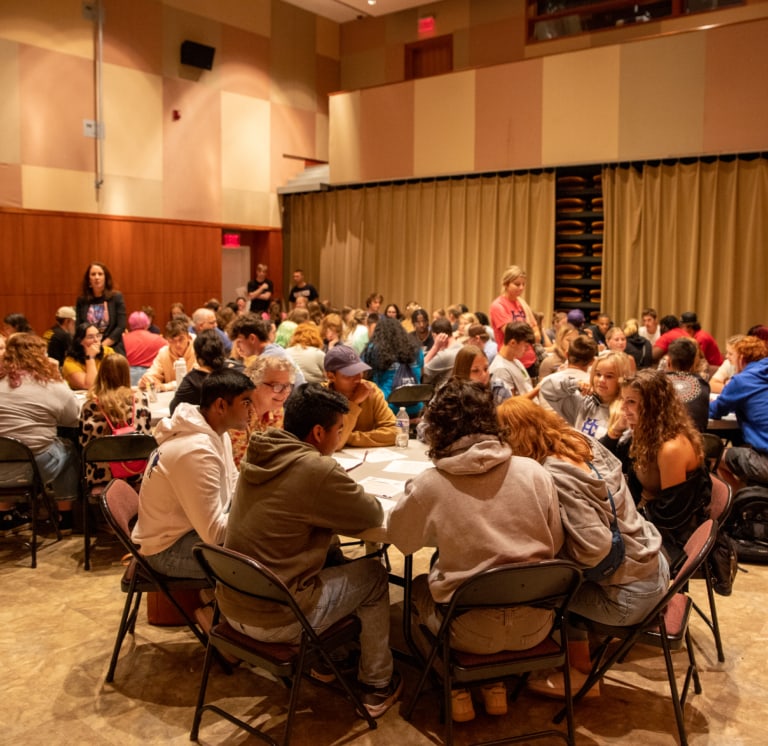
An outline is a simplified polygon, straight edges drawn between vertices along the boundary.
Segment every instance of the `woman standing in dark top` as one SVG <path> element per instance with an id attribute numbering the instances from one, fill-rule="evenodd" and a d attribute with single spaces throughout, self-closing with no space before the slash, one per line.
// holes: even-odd
<path id="1" fill-rule="evenodd" d="M 90 264 L 84 275 L 81 294 L 76 303 L 76 322 L 78 326 L 86 322 L 96 327 L 102 335 L 102 344 L 124 355 L 122 336 L 126 326 L 126 309 L 122 294 L 114 289 L 111 273 L 104 264 L 97 262 Z"/>

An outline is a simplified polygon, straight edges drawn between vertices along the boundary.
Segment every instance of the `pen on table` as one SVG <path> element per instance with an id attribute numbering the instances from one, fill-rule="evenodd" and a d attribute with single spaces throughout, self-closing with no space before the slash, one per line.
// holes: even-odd
<path id="1" fill-rule="evenodd" d="M 366 450 L 363 457 L 361 461 L 346 469 L 347 473 L 351 471 L 364 464 L 367 458 L 368 452 L 368 450 Z"/>

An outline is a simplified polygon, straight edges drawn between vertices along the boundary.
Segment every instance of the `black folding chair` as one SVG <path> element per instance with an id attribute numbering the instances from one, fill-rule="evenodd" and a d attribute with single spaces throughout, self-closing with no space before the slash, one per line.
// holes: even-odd
<path id="1" fill-rule="evenodd" d="M 574 704 L 578 703 L 585 695 L 616 663 L 620 663 L 635 644 L 640 643 L 662 647 L 681 746 L 688 744 L 683 714 L 683 709 L 691 681 L 697 694 L 702 691 L 688 625 L 692 603 L 690 598 L 683 590 L 694 573 L 702 564 L 714 546 L 718 528 L 716 520 L 708 519 L 698 527 L 686 543 L 684 549 L 686 559 L 663 597 L 650 613 L 640 622 L 634 625 L 616 627 L 600 623 L 575 615 L 571 616 L 571 622 L 595 635 L 603 638 L 590 673 L 581 688 L 573 697 Z M 681 696 L 679 692 L 671 652 L 680 649 L 685 645 L 689 660 Z M 606 655 L 609 644 L 615 639 L 622 640 L 610 655 Z M 566 710 L 561 710 L 555 718 L 558 722 L 565 716 Z"/>
<path id="2" fill-rule="evenodd" d="M 206 578 L 173 578 L 158 573 L 148 564 L 131 538 L 131 525 L 138 512 L 138 493 L 124 480 L 112 480 L 100 496 L 102 510 L 108 523 L 123 546 L 132 557 L 121 579 L 121 590 L 127 595 L 106 679 L 107 683 L 113 681 L 119 654 L 124 638 L 128 632 L 134 634 L 136 621 L 143 593 L 153 591 L 162 593 L 176 609 L 190 629 L 203 646 L 207 646 L 207 636 L 173 595 L 174 591 L 210 588 L 212 583 Z"/>
<path id="3" fill-rule="evenodd" d="M 108 483 L 89 485 L 86 480 L 87 465 L 94 463 L 117 462 L 124 462 L 147 459 L 158 445 L 153 436 L 135 433 L 131 434 L 96 438 L 88 442 L 83 452 L 82 459 L 81 487 L 82 493 L 82 515 L 84 542 L 84 570 L 90 570 L 91 535 L 90 504 L 98 504 L 100 497 Z"/>
<path id="4" fill-rule="evenodd" d="M 258 641 L 235 630 L 220 615 L 217 603 L 215 607 L 213 625 L 210 631 L 200 689 L 190 736 L 191 741 L 197 741 L 203 711 L 210 710 L 252 735 L 274 746 L 278 746 L 277 741 L 263 730 L 257 729 L 215 704 L 205 704 L 206 691 L 214 651 L 235 656 L 250 664 L 264 669 L 281 680 L 290 682 L 291 692 L 282 743 L 288 746 L 302 677 L 313 663 L 322 660 L 333 672 L 338 682 L 358 713 L 367 721 L 370 729 L 376 729 L 376 722 L 367 711 L 357 694 L 339 671 L 329 654 L 336 648 L 357 638 L 361 626 L 356 616 L 349 615 L 319 634 L 311 626 L 288 589 L 279 578 L 257 560 L 229 549 L 202 543 L 193 548 L 194 553 L 212 584 L 217 583 L 253 599 L 271 601 L 283 606 L 294 615 L 302 630 L 300 644 L 268 643 Z"/>
<path id="5" fill-rule="evenodd" d="M 34 455 L 27 445 L 12 437 L 0 436 L 0 497 L 3 501 L 17 503 L 29 503 L 32 527 L 32 535 L 30 543 L 31 567 L 37 568 L 37 544 L 38 500 L 42 500 L 45 504 L 51 521 L 56 531 L 57 539 L 61 539 L 58 523 L 58 512 L 55 501 L 45 490 Z"/>
<path id="6" fill-rule="evenodd" d="M 440 606 L 443 620 L 436 637 L 424 625 L 418 629 L 432 646 L 413 697 L 402 714 L 408 721 L 431 672 L 443 682 L 442 713 L 445 723 L 444 743 L 448 746 L 453 743 L 451 707 L 452 688 L 494 682 L 508 677 L 524 675 L 514 695 L 515 698 L 531 671 L 564 666 L 567 722 L 567 732 L 551 729 L 493 740 L 493 744 L 510 743 L 541 738 L 560 737 L 573 746 L 575 737 L 571 696 L 568 651 L 565 630 L 568 604 L 581 583 L 581 571 L 573 564 L 558 560 L 501 566 L 483 571 L 462 583 L 454 593 L 449 604 Z M 544 641 L 530 650 L 506 651 L 491 655 L 470 654 L 454 650 L 450 647 L 451 626 L 458 616 L 470 610 L 480 608 L 514 608 L 523 606 L 541 607 L 554 610 L 554 622 L 550 633 Z"/>

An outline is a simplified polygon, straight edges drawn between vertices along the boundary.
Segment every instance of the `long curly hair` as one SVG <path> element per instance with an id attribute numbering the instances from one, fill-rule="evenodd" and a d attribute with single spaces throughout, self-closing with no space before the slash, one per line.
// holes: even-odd
<path id="1" fill-rule="evenodd" d="M 10 388 L 16 388 L 20 386 L 25 376 L 29 376 L 36 382 L 44 385 L 51 381 L 62 381 L 61 376 L 55 361 L 51 361 L 47 355 L 47 342 L 36 334 L 20 332 L 12 335 L 7 339 L 5 353 L 0 371 L 0 380 L 7 378 Z"/>
<path id="2" fill-rule="evenodd" d="M 87 400 L 94 400 L 114 425 L 118 427 L 128 424 L 131 417 L 133 401 L 133 393 L 130 386 L 130 366 L 124 355 L 114 354 L 104 358 L 98 370 L 96 378 L 87 395 Z"/>
<path id="3" fill-rule="evenodd" d="M 663 371 L 644 369 L 623 383 L 622 392 L 629 390 L 635 392 L 638 398 L 638 412 L 637 423 L 634 428 L 629 454 L 637 470 L 646 471 L 656 466 L 659 451 L 663 444 L 681 435 L 685 436 L 691 443 L 698 459 L 703 460 L 704 456 L 700 433 L 694 425 L 684 404 L 675 390 L 669 377 Z"/>
<path id="4" fill-rule="evenodd" d="M 497 407 L 497 417 L 506 434 L 505 438 L 515 455 L 528 457 L 542 463 L 550 456 L 580 462 L 589 462 L 592 457 L 592 450 L 588 437 L 572 428 L 553 411 L 545 410 L 526 397 L 510 397 Z"/>
<path id="5" fill-rule="evenodd" d="M 441 458 L 449 455 L 452 445 L 461 438 L 468 435 L 483 434 L 494 436 L 501 442 L 506 434 L 496 418 L 495 407 L 490 389 L 482 384 L 451 377 L 444 385 L 437 390 L 425 410 L 424 420 L 427 422 L 424 436 L 429 448 L 426 454 L 431 458 Z"/>
<path id="6" fill-rule="evenodd" d="M 418 349 L 399 321 L 388 317 L 382 317 L 377 323 L 372 337 L 370 350 L 367 355 L 367 362 L 376 370 L 383 371 L 388 370 L 394 362 L 412 364 L 417 360 Z"/>

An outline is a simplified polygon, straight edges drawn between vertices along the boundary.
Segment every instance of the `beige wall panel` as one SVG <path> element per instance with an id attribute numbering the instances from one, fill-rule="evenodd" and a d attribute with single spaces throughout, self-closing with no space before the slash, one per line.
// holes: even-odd
<path id="1" fill-rule="evenodd" d="M 51 210 L 57 211 L 95 213 L 99 211 L 99 204 L 96 197 L 95 174 L 91 172 L 23 165 L 22 170 L 22 196 L 24 209 Z"/>
<path id="2" fill-rule="evenodd" d="M 413 9 L 388 15 L 384 17 L 385 23 L 385 43 L 389 45 L 396 44 L 401 45 L 405 43 L 409 43 L 417 40 L 418 20 L 421 10 Z M 341 29 L 346 30 L 351 24 L 345 24 Z"/>
<path id="3" fill-rule="evenodd" d="M 269 100 L 271 89 L 269 74 L 270 41 L 268 37 L 244 31 L 225 25 L 222 29 L 222 46 L 215 52 L 214 67 L 218 70 L 219 82 L 222 90 L 262 99 Z"/>
<path id="4" fill-rule="evenodd" d="M 387 37 L 387 25 L 388 21 L 386 17 L 370 17 L 343 24 L 340 28 L 340 50 L 342 57 L 360 52 L 364 52 L 375 48 L 379 48 L 385 45 Z"/>
<path id="5" fill-rule="evenodd" d="M 93 24 L 82 16 L 82 0 L 34 0 L 34 2 L 21 2 L 17 0 L 0 0 L 0 32 L 4 38 L 58 52 L 93 59 Z"/>
<path id="6" fill-rule="evenodd" d="M 21 172 L 21 165 L 17 163 L 6 163 L 0 162 L 0 206 L 19 208 L 23 206 L 22 199 Z"/>
<path id="7" fill-rule="evenodd" d="M 154 0 L 105 0 L 104 40 L 103 55 L 104 62 L 119 65 L 146 72 L 160 74 L 162 70 L 162 50 L 163 46 L 162 23 L 162 6 Z"/>
<path id="8" fill-rule="evenodd" d="M 618 158 L 619 74 L 620 51 L 618 47 L 607 47 L 571 54 L 561 55 L 544 59 L 543 95 L 542 160 L 545 165 L 562 165 L 573 163 L 611 161 Z"/>
<path id="9" fill-rule="evenodd" d="M 141 179 L 161 180 L 163 171 L 163 122 L 162 81 L 158 76 L 114 65 L 103 65 L 103 111 L 105 127 L 104 156 L 104 172 Z"/>
<path id="10" fill-rule="evenodd" d="M 456 71 L 465 70 L 470 67 L 470 29 L 466 28 L 455 31 L 453 34 L 453 69 Z"/>
<path id="11" fill-rule="evenodd" d="M 222 189 L 222 211 L 221 222 L 232 225 L 242 226 L 279 227 L 279 221 L 275 222 L 275 218 L 271 209 L 271 195 L 267 192 L 258 192 L 233 189 Z"/>
<path id="12" fill-rule="evenodd" d="M 316 56 L 317 73 L 316 106 L 317 111 L 327 114 L 328 110 L 328 95 L 340 90 L 340 63 L 336 60 L 326 57 Z"/>
<path id="13" fill-rule="evenodd" d="M 526 13 L 526 4 L 525 0 L 483 0 L 483 2 L 470 2 L 470 20 L 471 24 L 476 25 L 500 21 L 514 17 L 524 18 Z"/>
<path id="14" fill-rule="evenodd" d="M 304 168 L 304 159 L 316 160 L 315 143 L 316 139 L 315 126 L 315 112 L 273 104 L 271 108 L 271 119 L 268 143 L 271 147 L 272 160 L 271 165 L 271 185 L 273 189 L 285 185 L 287 181 L 302 172 Z"/>
<path id="15" fill-rule="evenodd" d="M 316 103 L 316 40 L 314 15 L 285 3 L 275 2 L 272 11 L 272 34 L 270 75 L 273 83 L 271 98 L 273 102 L 306 110 L 314 110 Z"/>
<path id="16" fill-rule="evenodd" d="M 182 115 L 180 120 L 174 122 L 170 116 L 163 117 L 163 130 L 164 216 L 171 219 L 205 221 L 218 221 L 220 216 L 221 192 L 221 108 L 219 94 L 206 86 L 179 80 L 164 79 L 163 108 L 166 113 L 178 108 Z"/>
<path id="17" fill-rule="evenodd" d="M 0 39 L 0 102 L 0 134 L 0 163 L 19 163 L 21 159 L 20 130 L 20 105 L 19 82 L 18 47 L 16 43 Z"/>
<path id="18" fill-rule="evenodd" d="M 340 71 L 340 90 L 355 90 L 380 84 L 386 80 L 385 76 L 387 71 L 387 48 L 382 46 L 363 52 L 344 55 L 341 62 Z"/>
<path id="19" fill-rule="evenodd" d="M 333 21 L 318 16 L 315 18 L 316 30 L 316 54 L 327 57 L 338 61 L 340 58 L 340 25 Z"/>
<path id="20" fill-rule="evenodd" d="M 331 183 L 342 183 L 358 181 L 360 177 L 361 167 L 360 140 L 360 91 L 338 94 L 330 97 L 330 122 L 329 145 L 330 179 Z"/>
<path id="21" fill-rule="evenodd" d="M 374 88 L 361 92 L 361 137 L 360 141 L 361 159 L 361 175 L 363 181 L 395 178 L 407 178 L 414 173 L 414 106 L 415 86 L 413 81 L 397 85 Z"/>
<path id="22" fill-rule="evenodd" d="M 163 29 L 162 46 L 162 69 L 164 77 L 173 78 L 180 78 L 211 87 L 220 87 L 220 76 L 217 58 L 221 50 L 221 25 L 204 16 L 165 7 L 163 11 L 162 24 Z M 186 40 L 192 41 L 214 47 L 215 51 L 212 70 L 205 70 L 181 64 L 180 59 L 181 43 Z"/>
<path id="23" fill-rule="evenodd" d="M 542 162 L 542 90 L 543 64 L 539 59 L 514 64 L 485 68 L 477 71 L 475 169 L 479 171 L 488 171 L 539 167 Z"/>
<path id="24" fill-rule="evenodd" d="M 93 169 L 95 140 L 83 137 L 83 119 L 92 119 L 94 115 L 94 87 L 92 62 L 79 57 L 21 44 L 19 48 L 21 159 L 22 163 L 42 167 L 89 171 Z"/>
<path id="25" fill-rule="evenodd" d="M 270 178 L 270 105 L 267 101 L 250 98 L 231 93 L 221 93 L 221 160 L 222 166 L 221 179 L 223 188 L 257 192 L 269 192 Z"/>
<path id="26" fill-rule="evenodd" d="M 315 151 L 317 160 L 328 162 L 329 157 L 329 116 L 318 112 L 315 116 Z"/>
<path id="27" fill-rule="evenodd" d="M 403 45 L 388 45 L 385 50 L 385 70 L 386 80 L 390 82 L 399 82 L 405 80 L 405 54 Z"/>
<path id="28" fill-rule="evenodd" d="M 707 34 L 704 150 L 708 152 L 732 152 L 768 149 L 768 86 L 768 21 L 759 21 L 754 23 L 712 30 Z"/>
<path id="29" fill-rule="evenodd" d="M 272 3 L 268 0 L 249 0 L 245 2 L 241 0 L 162 0 L 163 5 L 227 24 L 256 33 L 268 36 L 270 32 L 271 8 Z"/>
<path id="30" fill-rule="evenodd" d="M 475 26 L 469 30 L 469 66 L 474 67 L 480 67 L 508 62 L 523 59 L 525 42 L 522 19 L 513 18 L 507 20 Z"/>
<path id="31" fill-rule="evenodd" d="M 686 34 L 621 46 L 619 144 L 619 160 L 627 160 L 700 153 L 702 148 L 703 124 L 705 35 L 701 34 Z"/>
<path id="32" fill-rule="evenodd" d="M 429 78 L 415 81 L 415 104 L 414 175 L 418 176 L 434 174 L 459 173 L 474 170 L 475 116 L 475 72 L 471 71 Z"/>
<path id="33" fill-rule="evenodd" d="M 141 178 L 111 174 L 107 173 L 104 178 L 104 183 L 100 191 L 99 206 L 99 212 L 106 215 L 138 216 L 153 218 L 163 218 L 163 184 L 159 179 Z"/>

